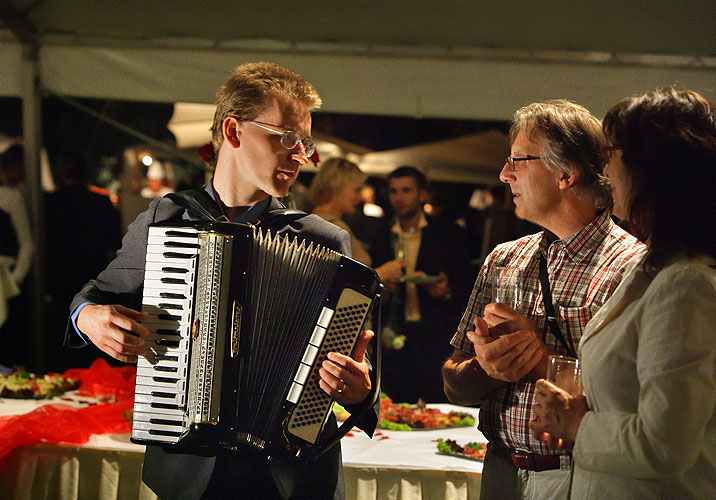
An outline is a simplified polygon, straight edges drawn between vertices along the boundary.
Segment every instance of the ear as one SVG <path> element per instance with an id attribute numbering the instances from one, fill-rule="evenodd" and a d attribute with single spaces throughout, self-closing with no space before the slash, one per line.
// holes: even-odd
<path id="1" fill-rule="evenodd" d="M 572 188 L 576 186 L 579 178 L 579 171 L 577 167 L 570 164 L 568 172 L 560 172 L 559 181 L 559 189 L 567 189 Z"/>
<path id="2" fill-rule="evenodd" d="M 230 147 L 237 148 L 240 146 L 240 135 L 242 123 L 235 118 L 230 116 L 225 118 L 222 124 L 222 131 L 225 143 L 227 143 L 232 146 Z"/>

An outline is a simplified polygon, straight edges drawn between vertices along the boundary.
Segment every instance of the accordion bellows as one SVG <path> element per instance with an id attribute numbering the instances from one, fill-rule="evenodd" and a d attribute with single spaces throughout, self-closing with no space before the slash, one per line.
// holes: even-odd
<path id="1" fill-rule="evenodd" d="M 350 354 L 381 287 L 375 271 L 326 247 L 265 231 L 254 225 L 206 222 L 189 225 L 153 225 L 149 227 L 142 310 L 149 314 L 144 323 L 152 335 L 148 344 L 152 354 L 138 360 L 132 441 L 171 445 L 236 447 L 246 445 L 270 455 L 296 456 L 315 452 L 333 401 L 319 386 L 318 370 L 329 351 Z"/>

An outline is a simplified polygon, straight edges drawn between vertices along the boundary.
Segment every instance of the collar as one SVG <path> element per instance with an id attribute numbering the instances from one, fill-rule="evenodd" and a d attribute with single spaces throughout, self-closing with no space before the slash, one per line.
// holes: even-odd
<path id="1" fill-rule="evenodd" d="M 539 247 L 543 255 L 547 255 L 549 247 L 553 245 L 563 248 L 566 253 L 572 260 L 579 261 L 584 261 L 592 254 L 594 250 L 606 237 L 609 233 L 613 223 L 608 212 L 604 211 L 585 227 L 576 233 L 561 240 L 557 240 L 550 242 L 545 235 L 546 230 L 543 232 Z"/>
<path id="2" fill-rule="evenodd" d="M 270 205 L 276 205 L 281 206 L 281 204 L 271 196 L 267 196 L 267 198 L 253 205 L 246 211 L 231 222 L 240 223 L 244 223 L 257 221 L 264 213 Z M 204 187 L 205 191 L 217 202 L 223 214 L 224 212 L 224 207 L 219 198 L 213 186 L 213 177 Z"/>
<path id="3" fill-rule="evenodd" d="M 421 230 L 425 227 L 428 226 L 428 222 L 424 212 L 421 211 L 419 219 L 416 230 Z M 396 218 L 395 222 L 391 229 L 392 232 L 399 235 L 402 234 L 411 234 L 408 232 L 404 232 L 401 227 L 398 219 Z"/>

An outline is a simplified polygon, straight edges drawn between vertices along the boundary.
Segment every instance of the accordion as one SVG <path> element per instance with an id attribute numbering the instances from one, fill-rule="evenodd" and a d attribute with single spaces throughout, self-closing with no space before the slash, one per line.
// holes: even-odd
<path id="1" fill-rule="evenodd" d="M 283 455 L 298 459 L 315 456 L 327 440 L 319 437 L 332 408 L 333 399 L 320 388 L 318 371 L 328 352 L 350 354 L 382 287 L 375 271 L 328 248 L 273 233 L 254 225 L 219 222 L 186 223 L 178 224 L 164 223 L 149 226 L 142 309 L 148 316 L 142 323 L 151 333 L 146 345 L 152 354 L 138 357 L 132 432 L 132 441 L 145 444 L 161 444 L 170 446 L 238 448 L 244 444 L 269 456 Z"/>

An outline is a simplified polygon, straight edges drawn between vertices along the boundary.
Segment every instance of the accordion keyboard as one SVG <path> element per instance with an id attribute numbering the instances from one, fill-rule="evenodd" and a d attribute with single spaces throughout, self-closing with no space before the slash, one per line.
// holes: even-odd
<path id="1" fill-rule="evenodd" d="M 133 438 L 174 444 L 187 432 L 188 424 L 186 414 L 186 393 L 191 315 L 194 297 L 193 284 L 199 246 L 197 229 L 187 228 L 149 227 L 142 310 L 149 315 L 142 323 L 150 331 L 150 337 L 146 345 L 152 354 L 146 357 L 140 355 L 137 366 L 137 379 L 135 391 Z"/>

